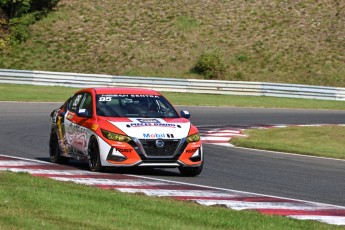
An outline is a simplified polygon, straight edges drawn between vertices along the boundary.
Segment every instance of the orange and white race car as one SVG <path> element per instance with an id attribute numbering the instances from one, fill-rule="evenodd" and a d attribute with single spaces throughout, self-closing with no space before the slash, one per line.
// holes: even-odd
<path id="1" fill-rule="evenodd" d="M 89 88 L 78 91 L 59 108 L 51 112 L 51 129 L 49 145 L 50 160 L 55 163 L 64 163 L 70 158 L 87 161 L 91 171 L 101 171 L 106 167 L 177 167 L 181 174 L 187 176 L 195 176 L 201 173 L 204 161 L 202 144 L 198 130 L 188 119 L 190 115 L 188 111 L 182 111 L 179 115 L 172 105 L 159 93 L 154 90 L 126 88 Z"/>

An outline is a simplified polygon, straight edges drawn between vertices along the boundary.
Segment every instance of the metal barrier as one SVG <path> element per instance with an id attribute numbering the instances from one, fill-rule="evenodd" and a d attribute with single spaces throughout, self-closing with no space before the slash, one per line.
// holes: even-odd
<path id="1" fill-rule="evenodd" d="M 165 78 L 143 77 L 118 76 L 90 74 L 68 73 L 58 72 L 36 71 L 20 70 L 0 69 L 0 83 L 17 84 L 43 85 L 50 86 L 61 86 L 82 88 L 89 87 L 136 87 L 152 89 L 160 91 L 198 93 L 213 94 L 234 95 L 257 96 L 264 96 L 311 99 L 330 100 L 345 100 L 345 88 L 301 85 L 254 82 L 230 81 L 208 80 L 184 79 Z"/>

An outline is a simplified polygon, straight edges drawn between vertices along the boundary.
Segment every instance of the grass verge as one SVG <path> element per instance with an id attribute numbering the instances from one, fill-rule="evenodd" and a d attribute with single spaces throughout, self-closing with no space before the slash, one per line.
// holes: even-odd
<path id="1" fill-rule="evenodd" d="M 50 179 L 34 177 L 28 174 L 20 173 L 0 172 L 0 229 L 121 229 L 340 229 L 342 228 L 312 221 L 303 221 L 277 216 L 262 215 L 258 213 L 249 211 L 236 211 L 218 207 L 207 207 L 188 202 L 181 202 L 169 199 L 149 197 L 138 194 L 128 194 L 69 183 L 58 182 Z"/>
<path id="2" fill-rule="evenodd" d="M 345 159 L 345 147 L 344 143 L 345 135 L 345 127 L 339 126 L 327 126 L 323 127 L 292 127 L 284 128 L 262 129 L 254 129 L 244 131 L 249 136 L 245 138 L 237 138 L 231 139 L 231 143 L 237 146 L 257 149 L 277 151 L 288 152 L 300 154 L 318 156 L 342 159 Z"/>
<path id="3" fill-rule="evenodd" d="M 322 109 L 345 110 L 345 102 L 339 101 L 312 100 L 306 99 L 294 99 L 270 97 L 240 96 L 221 95 L 203 94 L 181 93 L 162 92 L 173 104 L 178 105 L 214 106 L 250 107 L 275 108 L 288 108 L 311 109 Z M 4 84 L 0 84 L 0 101 L 23 101 L 46 102 L 62 102 L 78 90 L 77 88 L 63 87 L 37 86 L 27 85 Z"/>

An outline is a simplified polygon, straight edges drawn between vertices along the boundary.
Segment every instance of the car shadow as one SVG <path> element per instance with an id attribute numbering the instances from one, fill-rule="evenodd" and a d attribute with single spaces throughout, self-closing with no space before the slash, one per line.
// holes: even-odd
<path id="1" fill-rule="evenodd" d="M 106 167 L 103 173 L 125 174 L 137 175 L 144 176 L 164 176 L 181 177 L 180 173 L 175 169 L 169 168 L 171 169 L 154 168 L 142 167 L 118 168 L 110 167 Z M 89 171 L 89 168 L 87 163 L 82 161 L 79 161 L 71 159 L 65 164 L 64 165 L 73 167 L 74 168 L 81 170 Z M 46 162 L 50 162 L 50 158 L 36 158 L 37 160 Z"/>

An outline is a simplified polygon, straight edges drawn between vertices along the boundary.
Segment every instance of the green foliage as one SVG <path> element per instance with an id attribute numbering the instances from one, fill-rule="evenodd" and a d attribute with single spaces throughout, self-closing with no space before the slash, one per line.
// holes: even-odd
<path id="1" fill-rule="evenodd" d="M 226 65 L 223 56 L 219 50 L 212 50 L 204 52 L 199 58 L 198 58 L 195 66 L 194 67 L 193 71 L 199 74 L 203 75 L 208 79 L 220 79 L 223 77 L 226 70 Z"/>
<path id="2" fill-rule="evenodd" d="M 26 14 L 36 12 L 36 11 L 41 12 L 46 12 L 52 9 L 57 4 L 59 0 L 0 0 L 0 8 L 2 8 L 8 16 L 10 18 L 18 18 Z"/>
<path id="3" fill-rule="evenodd" d="M 0 18 L 0 51 L 5 49 L 7 48 L 9 43 L 9 39 L 10 39 L 7 31 L 8 25 L 8 21 L 6 19 Z"/>
<path id="4" fill-rule="evenodd" d="M 8 16 L 10 18 L 15 18 L 20 17 L 25 14 L 29 12 L 31 0 L 0 0 L 0 6 L 5 12 Z"/>
<path id="5" fill-rule="evenodd" d="M 29 26 L 35 22 L 37 20 L 38 14 L 34 13 L 29 13 L 31 14 L 26 14 L 21 17 L 17 18 L 13 18 L 10 22 L 11 28 L 11 43 L 14 44 L 18 44 L 25 41 L 29 38 L 29 32 L 30 34 L 29 27 Z"/>
<path id="6" fill-rule="evenodd" d="M 0 38 L 0 51 L 5 50 L 8 46 L 10 38 L 7 36 L 4 38 Z"/>
<path id="7" fill-rule="evenodd" d="M 29 36 L 29 26 L 34 23 L 41 18 L 57 4 L 59 0 L 0 0 L 0 7 L 5 13 L 10 20 L 11 31 L 11 35 L 10 39 L 12 44 L 17 44 L 27 40 Z M 1 39 L 0 41 L 0 48 L 1 46 Z"/>

